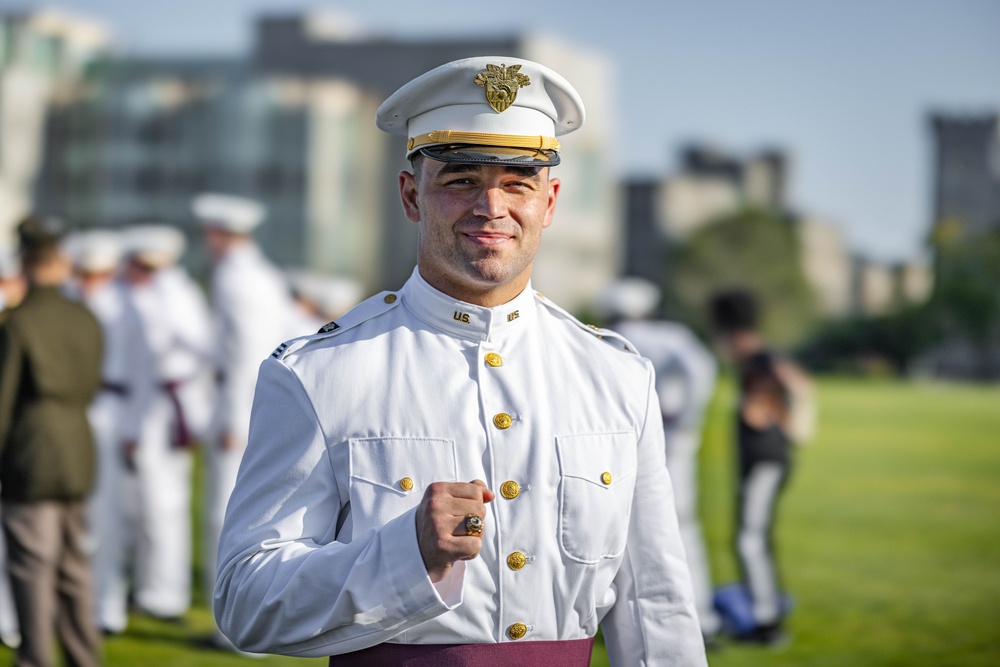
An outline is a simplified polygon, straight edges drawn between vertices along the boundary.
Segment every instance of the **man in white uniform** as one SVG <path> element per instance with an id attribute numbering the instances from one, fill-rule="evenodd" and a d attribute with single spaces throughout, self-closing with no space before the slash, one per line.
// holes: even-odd
<path id="1" fill-rule="evenodd" d="M 215 354 L 218 366 L 216 406 L 213 417 L 212 436 L 207 444 L 206 496 L 204 529 L 205 579 L 210 599 L 214 584 L 218 542 L 227 504 L 247 441 L 254 390 L 260 361 L 282 340 L 316 331 L 295 328 L 291 294 L 284 275 L 269 262 L 253 239 L 252 232 L 264 219 L 266 212 L 262 205 L 249 199 L 217 193 L 203 193 L 193 200 L 192 209 L 204 228 L 205 239 L 213 264 L 210 295 L 217 347 Z M 219 633 L 213 636 L 214 643 L 228 648 L 228 641 Z"/>
<path id="2" fill-rule="evenodd" d="M 608 325 L 635 345 L 639 353 L 651 361 L 655 372 L 666 444 L 666 462 L 674 487 L 675 503 L 681 534 L 691 572 L 700 623 L 705 636 L 710 642 L 718 633 L 722 624 L 713 606 L 713 592 L 705 545 L 698 515 L 698 458 L 704 414 L 713 394 L 717 373 L 717 364 L 712 354 L 688 327 L 676 322 L 652 319 L 662 295 L 660 289 L 651 282 L 638 278 L 624 278 L 610 285 L 599 295 L 596 305 L 598 313 L 608 321 Z"/>
<path id="3" fill-rule="evenodd" d="M 104 342 L 101 369 L 103 386 L 88 411 L 98 456 L 96 486 L 88 502 L 97 624 L 107 634 L 124 633 L 128 619 L 128 555 L 135 546 L 139 491 L 135 477 L 126 466 L 124 445 L 140 440 L 141 417 L 148 410 L 153 388 L 147 383 L 132 383 L 131 378 L 137 368 L 147 367 L 155 362 L 148 348 L 140 317 L 118 272 L 124 249 L 120 235 L 110 231 L 90 231 L 73 237 L 69 244 L 74 267 L 73 290 L 100 323 Z"/>
<path id="4" fill-rule="evenodd" d="M 591 330 L 531 289 L 530 273 L 543 231 L 552 221 L 560 184 L 548 171 L 559 161 L 557 136 L 578 128 L 585 119 L 581 99 L 565 78 L 539 64 L 509 57 L 478 57 L 446 64 L 408 83 L 387 100 L 376 115 L 379 128 L 408 137 L 413 171 L 398 175 L 404 212 L 418 227 L 418 266 L 400 291 L 380 293 L 313 335 L 283 344 L 261 366 L 248 446 L 223 527 L 214 609 L 221 629 L 241 648 L 303 656 L 333 655 L 330 665 L 588 665 L 594 636 L 601 625 L 613 665 L 705 665 L 704 649 L 675 513 L 652 367 L 615 333 Z"/>
<path id="5" fill-rule="evenodd" d="M 0 327 L 10 310 L 17 306 L 24 297 L 27 288 L 17 253 L 3 249 L 0 253 Z M 0 642 L 11 648 L 16 648 L 20 645 L 21 637 L 8 578 L 0 575 Z M 6 546 L 2 532 L 0 530 L 0 573 L 6 573 Z"/>
<path id="6" fill-rule="evenodd" d="M 125 241 L 130 250 L 126 273 L 155 362 L 146 367 L 135 369 L 134 383 L 144 383 L 154 393 L 149 409 L 143 416 L 141 435 L 132 459 L 141 486 L 141 542 L 139 551 L 136 602 L 144 612 L 163 618 L 175 618 L 185 613 L 191 604 L 191 518 L 192 448 L 205 437 L 212 407 L 211 367 L 213 346 L 210 317 L 204 295 L 182 267 L 176 265 L 186 246 L 180 231 L 160 224 L 130 228 Z"/>

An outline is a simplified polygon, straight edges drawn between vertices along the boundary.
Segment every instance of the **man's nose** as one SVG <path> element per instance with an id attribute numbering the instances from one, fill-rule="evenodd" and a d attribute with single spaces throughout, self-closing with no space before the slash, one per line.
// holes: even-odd
<path id="1" fill-rule="evenodd" d="M 473 208 L 473 212 L 476 216 L 488 219 L 494 219 L 505 216 L 506 211 L 506 198 L 502 188 L 495 186 L 485 186 L 481 190 Z"/>

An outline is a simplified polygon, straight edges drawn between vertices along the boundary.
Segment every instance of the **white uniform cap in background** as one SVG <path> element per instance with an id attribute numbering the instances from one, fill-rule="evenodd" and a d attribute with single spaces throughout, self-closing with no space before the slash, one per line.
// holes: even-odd
<path id="1" fill-rule="evenodd" d="M 185 250 L 186 243 L 184 235 L 176 228 L 160 224 L 146 224 L 128 228 L 123 233 L 124 246 L 129 257 L 137 260 L 144 264 L 157 269 L 171 266 L 177 262 Z"/>
<path id="2" fill-rule="evenodd" d="M 332 320 L 339 317 L 359 303 L 362 299 L 362 287 L 360 283 L 350 278 L 335 276 L 329 276 L 324 279 L 320 294 L 317 299 L 318 310 L 324 316 Z"/>
<path id="3" fill-rule="evenodd" d="M 358 281 L 347 277 L 327 275 L 305 271 L 293 270 L 286 273 L 292 291 L 296 296 L 312 305 L 320 316 L 333 321 L 362 300 L 363 290 L 362 286 Z"/>
<path id="4" fill-rule="evenodd" d="M 18 253 L 9 249 L 0 250 L 0 279 L 7 280 L 18 277 L 21 273 L 21 263 Z"/>
<path id="5" fill-rule="evenodd" d="M 76 268 L 85 272 L 98 273 L 113 271 L 118 267 L 124 251 L 122 237 L 117 233 L 106 230 L 94 230 L 71 234 L 64 243 L 64 247 L 71 258 Z"/>
<path id="6" fill-rule="evenodd" d="M 616 318 L 637 319 L 647 317 L 653 313 L 661 298 L 661 290 L 653 283 L 645 279 L 633 277 L 627 277 L 610 284 L 598 295 L 595 305 L 598 314 L 605 318 Z"/>
<path id="7" fill-rule="evenodd" d="M 250 199 L 231 195 L 215 193 L 203 193 L 196 196 L 192 201 L 192 208 L 195 215 L 205 227 L 218 228 L 237 234 L 247 234 L 260 225 L 266 215 L 266 208 L 261 204 Z"/>
<path id="8" fill-rule="evenodd" d="M 433 159 L 455 162 L 552 166 L 559 163 L 559 142 L 554 138 L 580 128 L 586 116 L 581 97 L 570 83 L 556 72 L 535 62 L 504 56 L 481 56 L 451 62 L 437 67 L 402 86 L 381 105 L 376 114 L 376 126 L 389 133 L 408 137 L 407 157 L 418 151 Z"/>

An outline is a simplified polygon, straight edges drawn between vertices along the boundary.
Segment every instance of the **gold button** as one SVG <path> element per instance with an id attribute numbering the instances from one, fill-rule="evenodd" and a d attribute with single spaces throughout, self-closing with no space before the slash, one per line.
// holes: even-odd
<path id="1" fill-rule="evenodd" d="M 507 563 L 510 569 L 517 571 L 523 568 L 527 561 L 525 554 L 519 551 L 515 551 L 507 557 Z"/>
<path id="2" fill-rule="evenodd" d="M 388 304 L 392 304 L 396 301 L 397 297 L 395 294 L 389 294 L 384 297 L 384 302 Z"/>
<path id="3" fill-rule="evenodd" d="M 412 490 L 414 485 L 412 479 L 408 477 L 405 477 L 400 480 L 399 484 L 400 488 L 404 491 L 408 491 Z"/>
<path id="4" fill-rule="evenodd" d="M 509 414 L 503 413 L 498 413 L 493 419 L 494 424 L 497 428 L 502 430 L 510 427 L 512 423 L 512 418 Z"/>
<path id="5" fill-rule="evenodd" d="M 485 355 L 485 360 L 488 365 L 492 367 L 498 367 L 502 365 L 503 361 L 502 357 L 498 354 L 494 352 L 490 352 Z"/>
<path id="6" fill-rule="evenodd" d="M 604 472 L 601 476 L 601 481 L 606 485 L 610 485 L 612 482 L 612 476 L 610 472 Z"/>
<path id="7" fill-rule="evenodd" d="M 526 635 L 527 631 L 527 626 L 522 623 L 513 623 L 508 629 L 508 633 L 511 639 L 517 640 L 522 638 Z"/>
<path id="8" fill-rule="evenodd" d="M 520 492 L 520 488 L 518 483 L 509 479 L 501 485 L 501 495 L 508 500 L 516 498 Z"/>

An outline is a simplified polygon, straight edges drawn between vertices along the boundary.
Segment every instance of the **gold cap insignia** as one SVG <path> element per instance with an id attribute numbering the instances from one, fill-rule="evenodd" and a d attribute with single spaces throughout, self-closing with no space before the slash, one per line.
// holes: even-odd
<path id="1" fill-rule="evenodd" d="M 487 101 L 496 112 L 501 113 L 510 107 L 516 99 L 518 88 L 530 86 L 530 78 L 526 75 L 518 73 L 522 65 L 515 65 L 508 67 L 504 64 L 498 65 L 486 64 L 487 71 L 478 73 L 475 79 L 476 84 L 484 87 Z"/>

